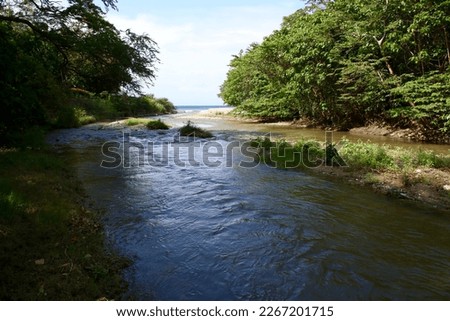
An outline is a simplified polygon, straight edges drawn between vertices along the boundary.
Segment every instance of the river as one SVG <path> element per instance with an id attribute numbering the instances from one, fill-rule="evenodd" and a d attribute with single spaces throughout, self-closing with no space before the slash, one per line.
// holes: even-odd
<path id="1" fill-rule="evenodd" d="M 95 125 L 52 133 L 48 139 L 72 162 L 95 205 L 105 211 L 104 222 L 108 245 L 121 254 L 133 259 L 133 264 L 124 272 L 129 288 L 123 299 L 145 300 L 450 300 L 450 213 L 413 202 L 390 198 L 342 182 L 329 180 L 300 171 L 275 169 L 264 165 L 256 165 L 238 148 L 221 156 L 219 144 L 225 152 L 230 144 L 239 144 L 249 137 L 258 135 L 250 125 L 241 125 L 240 130 L 229 130 L 225 122 L 198 119 L 207 125 L 215 122 L 215 140 L 185 141 L 176 137 L 176 129 L 160 132 L 133 129 L 129 133 L 131 162 L 113 169 L 101 168 L 100 163 L 112 160 L 101 153 L 101 145 L 107 141 L 122 141 L 124 137 L 121 129 L 102 129 Z M 183 122 L 181 116 L 169 116 L 171 124 Z M 205 145 L 212 156 L 205 161 Z"/>

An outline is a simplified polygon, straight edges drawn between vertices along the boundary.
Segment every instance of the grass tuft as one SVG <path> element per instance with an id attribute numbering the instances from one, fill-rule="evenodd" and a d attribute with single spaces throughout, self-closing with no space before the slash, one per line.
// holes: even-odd
<path id="1" fill-rule="evenodd" d="M 368 142 L 367 143 L 361 142 L 354 143 L 347 141 L 343 141 L 343 146 L 339 152 L 344 159 L 350 166 L 359 169 L 369 168 L 372 169 L 380 169 L 396 171 L 409 170 L 419 167 L 442 169 L 450 169 L 450 156 L 436 153 L 428 150 L 419 150 L 419 151 L 397 147 L 393 147 L 389 145 L 381 145 Z"/>
<path id="2" fill-rule="evenodd" d="M 200 128 L 196 126 L 190 121 L 188 121 L 186 125 L 180 128 L 180 135 L 183 136 L 191 136 L 199 138 L 209 138 L 213 137 L 212 133 L 206 130 Z"/>
<path id="3" fill-rule="evenodd" d="M 152 130 L 166 130 L 170 129 L 170 127 L 159 119 L 157 120 L 152 120 L 148 121 L 146 125 L 147 129 Z"/>
<path id="4" fill-rule="evenodd" d="M 148 123 L 148 119 L 131 118 L 127 120 L 126 121 L 126 125 L 132 127 L 132 126 L 145 125 Z"/>

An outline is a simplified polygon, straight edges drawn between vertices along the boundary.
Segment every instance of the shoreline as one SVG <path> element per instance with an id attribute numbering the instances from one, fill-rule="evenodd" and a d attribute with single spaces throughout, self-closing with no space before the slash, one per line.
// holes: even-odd
<path id="1" fill-rule="evenodd" d="M 51 147 L 41 149 L 13 150 L 0 150 L 0 159 L 2 178 L 0 186 L 0 204 L 5 213 L 13 213 L 0 217 L 1 283 L 0 297 L 4 300 L 120 300 L 127 289 L 122 273 L 130 263 L 128 259 L 112 252 L 106 245 L 100 212 L 93 209 L 86 194 L 71 165 L 64 161 L 64 157 L 55 153 Z M 450 213 L 450 166 L 444 164 L 444 168 L 421 166 L 400 170 L 367 167 L 355 168 L 321 167 L 301 170 L 311 175 L 317 175 L 327 179 L 368 188 L 374 192 L 398 199 L 404 199 L 413 204 L 430 206 Z M 170 116 L 178 120 L 182 118 L 201 121 L 207 118 L 237 120 L 222 109 L 218 110 L 213 109 L 196 115 Z M 98 129 L 122 129 L 128 127 L 123 121 L 108 123 L 97 123 Z M 143 125 L 138 125 L 136 131 L 148 131 Z M 240 125 L 243 129 L 248 122 L 241 122 Z M 285 123 L 278 126 L 291 126 Z"/>
<path id="2" fill-rule="evenodd" d="M 377 193 L 400 199 L 404 199 L 427 204 L 433 207 L 450 211 L 450 167 L 440 168 L 436 168 L 424 166 L 402 169 L 391 169 L 366 167 L 362 168 L 350 168 L 321 167 L 307 170 L 312 174 L 340 180 L 349 184 L 363 186 L 371 189 Z M 234 124 L 243 127 L 250 122 L 253 123 L 258 121 L 238 118 L 229 114 L 234 108 L 212 108 L 207 110 L 191 113 L 170 115 L 176 120 L 191 120 L 196 123 L 206 120 L 232 120 Z M 295 127 L 300 129 L 305 127 L 287 122 L 281 122 L 277 123 L 266 123 L 262 125 L 277 126 L 281 128 L 290 128 Z M 107 128 L 126 128 L 125 120 L 118 122 L 111 123 L 104 126 Z M 373 136 L 373 128 L 368 126 L 368 138 Z M 139 130 L 144 129 L 144 126 L 137 126 Z M 400 147 L 406 151 L 410 148 Z M 218 130 L 215 128 L 207 128 L 210 130 Z M 295 144 L 297 141 L 289 141 Z M 364 130 L 360 128 L 358 132 Z M 385 145 L 374 143 L 381 146 Z"/>
<path id="3" fill-rule="evenodd" d="M 320 167 L 307 170 L 312 174 L 339 180 L 354 185 L 366 187 L 371 189 L 376 193 L 385 195 L 399 199 L 403 199 L 427 204 L 433 207 L 450 211 L 450 166 L 446 166 L 442 168 L 435 168 L 432 166 L 415 166 L 404 168 L 401 167 L 393 169 L 389 168 L 374 168 L 366 166 L 362 168 L 350 168 Z M 216 120 L 232 121 L 235 126 L 244 128 L 245 124 L 258 122 L 254 120 L 242 119 L 230 114 L 233 108 L 212 108 L 200 112 L 177 114 L 169 116 L 176 120 L 191 120 L 195 123 L 200 123 L 206 120 Z M 362 128 L 352 131 L 360 133 L 364 130 L 368 137 L 373 137 L 377 131 L 382 136 L 386 137 L 387 131 L 373 126 L 369 126 L 365 129 Z M 300 130 L 305 127 L 304 125 L 294 124 L 287 122 L 280 122 L 278 123 L 267 123 L 261 124 L 273 127 L 278 126 L 281 128 L 290 128 L 294 127 Z M 115 122 L 113 126 L 125 126 L 124 121 L 120 123 Z M 403 149 L 408 152 L 409 147 L 401 147 Z M 213 127 L 208 129 L 213 131 L 217 129 Z M 378 145 L 385 147 L 384 143 L 382 144 L 374 143 Z M 297 141 L 287 141 L 294 144 Z"/>
<path id="4" fill-rule="evenodd" d="M 312 174 L 321 176 L 346 182 L 350 184 L 372 189 L 376 193 L 400 199 L 411 200 L 409 201 L 424 203 L 433 207 L 450 211 L 450 168 L 437 168 L 420 166 L 405 170 L 401 169 L 396 170 L 386 169 L 367 168 L 359 169 L 350 169 L 331 167 L 320 167 L 307 170 Z M 367 136 L 367 139 L 374 136 L 397 138 L 407 138 L 412 139 L 410 135 L 412 130 L 394 130 L 388 127 L 380 127 L 379 124 L 351 129 L 349 132 L 363 136 Z M 199 112 L 195 114 L 178 116 L 178 118 L 192 119 L 193 121 L 207 119 L 217 119 L 232 120 L 242 124 L 250 122 L 259 122 L 255 120 L 243 119 L 230 114 L 233 108 L 211 108 L 211 109 Z M 307 128 L 307 124 L 288 122 L 278 122 L 276 123 L 264 123 L 264 125 L 275 127 L 275 126 L 300 129 Z M 421 142 L 410 141 L 413 144 L 421 145 Z M 450 144 L 448 148 L 450 151 Z"/>
<path id="5" fill-rule="evenodd" d="M 309 172 L 331 179 L 337 179 L 340 181 L 370 189 L 375 193 L 398 199 L 403 199 L 412 202 L 425 204 L 434 208 L 450 212 L 450 170 L 442 170 L 425 168 L 416 170 L 408 173 L 401 173 L 392 171 L 380 170 L 363 170 L 347 171 L 341 168 L 320 167 Z"/>

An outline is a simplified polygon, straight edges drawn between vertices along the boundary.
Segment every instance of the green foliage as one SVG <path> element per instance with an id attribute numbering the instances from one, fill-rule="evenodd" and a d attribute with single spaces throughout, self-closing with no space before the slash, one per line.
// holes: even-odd
<path id="1" fill-rule="evenodd" d="M 433 151 L 421 150 L 417 151 L 408 149 L 398 148 L 387 145 L 383 145 L 367 142 L 361 142 L 354 143 L 344 140 L 342 148 L 339 149 L 340 154 L 350 167 L 356 168 L 385 169 L 398 171 L 405 170 L 410 170 L 417 167 L 450 169 L 450 155 L 437 154 Z"/>
<path id="2" fill-rule="evenodd" d="M 391 91 L 396 97 L 397 108 L 390 110 L 390 116 L 405 126 L 413 127 L 414 125 L 418 126 L 426 132 L 429 137 L 450 135 L 450 70 L 443 74 L 435 72 L 431 72 L 421 77 L 403 77 L 412 79 L 406 81 Z"/>
<path id="3" fill-rule="evenodd" d="M 145 119 L 140 119 L 133 118 L 126 120 L 126 126 L 133 126 L 144 125 L 149 121 Z"/>
<path id="4" fill-rule="evenodd" d="M 114 109 L 121 115 L 126 117 L 145 116 L 149 116 L 173 113 L 176 110 L 173 104 L 165 98 L 156 98 L 152 95 L 139 96 L 137 97 L 126 95 L 112 95 L 108 98 L 112 104 Z"/>
<path id="5" fill-rule="evenodd" d="M 294 144 L 289 143 L 283 140 L 273 142 L 268 137 L 255 139 L 251 142 L 251 146 L 257 149 L 259 155 L 264 162 L 271 166 L 279 168 L 312 168 L 320 166 L 329 166 L 340 165 L 355 170 L 387 170 L 397 172 L 408 172 L 413 169 L 422 168 L 450 169 L 450 156 L 440 154 L 427 150 L 419 150 L 419 151 L 361 141 L 355 142 L 351 142 L 345 139 L 340 142 L 339 147 L 332 145 L 326 145 L 314 140 L 301 140 Z M 335 156 L 339 158 L 332 160 L 341 162 L 338 165 L 327 158 Z"/>
<path id="6" fill-rule="evenodd" d="M 324 163 L 325 159 L 325 146 L 317 141 L 311 140 L 302 140 L 294 144 L 289 143 L 283 140 L 273 142 L 267 137 L 263 138 L 257 138 L 251 142 L 252 147 L 257 148 L 259 154 L 261 158 L 265 163 L 278 168 L 293 168 L 316 167 Z"/>
<path id="7" fill-rule="evenodd" d="M 118 30 L 107 21 L 105 11 L 91 0 L 77 0 L 65 2 L 55 1 L 17 1 L 3 0 L 0 5 L 0 118 L 0 145 L 14 144 L 9 137 L 16 135 L 20 135 L 33 126 L 48 126 L 65 127 L 76 126 L 91 122 L 96 118 L 116 117 L 120 113 L 133 115 L 145 112 L 158 113 L 173 112 L 174 108 L 167 100 L 143 97 L 134 97 L 127 100 L 131 93 L 139 94 L 142 83 L 151 84 L 154 78 L 158 52 L 156 43 L 146 35 L 138 35 L 128 30 L 123 32 Z M 86 92 L 101 93 L 106 91 L 115 95 L 113 99 L 81 93 Z M 101 2 L 105 8 L 117 9 L 115 0 L 105 0 Z M 125 101 L 130 104 L 121 104 Z"/>
<path id="8" fill-rule="evenodd" d="M 174 105 L 166 98 L 156 98 L 152 95 L 138 96 L 137 97 L 124 94 L 118 95 L 112 95 L 105 92 L 98 95 L 82 90 L 72 90 L 68 104 L 61 108 L 55 119 L 53 119 L 52 124 L 57 127 L 67 128 L 68 127 L 75 127 L 91 123 L 100 120 L 113 119 L 125 117 L 139 117 L 173 113 L 175 109 Z M 129 126 L 133 126 L 144 122 L 136 120 L 128 120 Z"/>
<path id="9" fill-rule="evenodd" d="M 414 127 L 423 132 L 427 140 L 444 140 L 450 133 L 449 93 L 450 37 L 450 1 L 408 0 L 373 1 L 369 0 L 337 0 L 333 1 L 310 1 L 310 6 L 285 18 L 280 29 L 265 38 L 261 44 L 252 44 L 246 51 L 242 51 L 232 59 L 227 77 L 221 87 L 220 94 L 225 103 L 237 107 L 234 112 L 244 116 L 266 119 L 289 119 L 306 118 L 319 125 L 343 129 L 359 126 L 374 121 L 385 121 L 402 126 Z"/>
<path id="10" fill-rule="evenodd" d="M 363 168 L 371 168 L 375 169 L 388 168 L 392 168 L 395 164 L 392 156 L 388 152 L 386 146 L 382 145 L 361 142 L 355 143 L 346 142 L 343 147 L 340 151 L 342 156 L 350 167 Z"/>
<path id="11" fill-rule="evenodd" d="M 148 121 L 146 125 L 147 129 L 152 130 L 166 130 L 170 129 L 170 127 L 159 119 L 157 120 L 152 120 Z"/>
<path id="12" fill-rule="evenodd" d="M 30 149 L 39 149 L 45 147 L 45 136 L 46 132 L 43 128 L 36 126 L 31 126 L 20 131 L 16 131 L 8 132 L 5 137 L 2 138 L 6 141 L 11 145 L 23 149 L 27 148 Z"/>
<path id="13" fill-rule="evenodd" d="M 190 136 L 198 138 L 209 138 L 213 137 L 212 133 L 196 126 L 190 121 L 188 121 L 186 125 L 180 128 L 180 136 Z"/>

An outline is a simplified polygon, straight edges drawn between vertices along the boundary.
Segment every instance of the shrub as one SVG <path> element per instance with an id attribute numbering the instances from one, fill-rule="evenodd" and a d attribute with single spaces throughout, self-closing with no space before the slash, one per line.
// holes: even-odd
<path id="1" fill-rule="evenodd" d="M 79 108 L 75 108 L 74 113 L 75 111 L 75 116 L 79 125 L 84 125 L 96 122 L 96 118 L 94 116 L 90 115 L 88 115 L 84 109 Z"/>
<path id="2" fill-rule="evenodd" d="M 361 167 L 367 167 L 376 169 L 387 168 L 392 168 L 394 165 L 394 159 L 390 156 L 388 152 L 388 148 L 384 145 L 380 145 L 376 144 L 359 142 L 355 143 L 351 143 L 347 141 L 344 146 L 341 150 L 341 154 L 344 159 L 350 166 Z"/>
<path id="3" fill-rule="evenodd" d="M 200 138 L 210 138 L 214 136 L 209 132 L 194 125 L 193 125 L 191 121 L 188 121 L 186 125 L 180 128 L 180 135 L 183 136 L 192 136 Z"/>
<path id="4" fill-rule="evenodd" d="M 166 130 L 170 128 L 170 127 L 159 119 L 157 120 L 149 120 L 151 121 L 147 122 L 146 127 L 150 130 Z"/>

